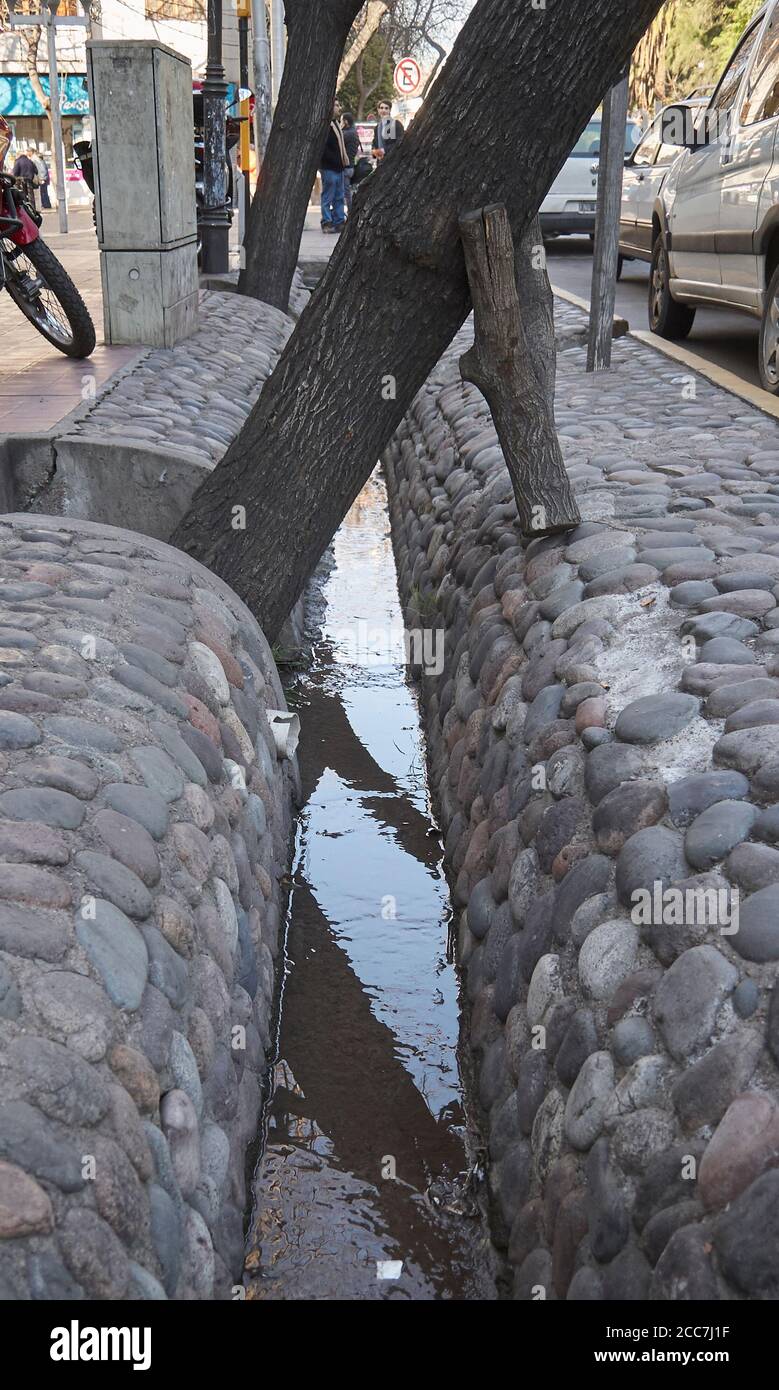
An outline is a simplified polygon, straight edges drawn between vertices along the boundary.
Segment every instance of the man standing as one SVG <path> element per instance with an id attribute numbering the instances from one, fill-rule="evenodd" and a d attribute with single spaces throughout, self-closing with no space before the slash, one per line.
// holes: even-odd
<path id="1" fill-rule="evenodd" d="M 22 187 L 23 196 L 31 205 L 35 209 L 34 189 L 38 181 L 38 171 L 31 158 L 25 153 L 21 153 L 16 159 L 12 169 L 12 176 L 19 181 Z"/>
<path id="2" fill-rule="evenodd" d="M 322 186 L 321 199 L 321 227 L 323 232 L 338 234 L 345 226 L 344 192 L 344 171 L 349 161 L 339 120 L 341 112 L 340 104 L 336 103 L 320 159 L 320 170 Z"/>
<path id="3" fill-rule="evenodd" d="M 347 214 L 351 215 L 353 189 L 352 184 L 356 161 L 361 149 L 359 136 L 354 121 L 353 115 L 349 112 L 344 112 L 341 118 L 341 124 L 345 148 L 349 162 L 344 171 L 344 183 Z"/>
<path id="4" fill-rule="evenodd" d="M 376 128 L 372 153 L 378 161 L 382 161 L 399 143 L 405 133 L 403 123 L 391 116 L 391 103 L 383 99 L 378 105 L 378 120 Z"/>

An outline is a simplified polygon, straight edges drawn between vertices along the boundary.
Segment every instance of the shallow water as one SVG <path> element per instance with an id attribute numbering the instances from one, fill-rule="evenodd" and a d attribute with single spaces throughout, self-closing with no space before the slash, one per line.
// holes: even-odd
<path id="1" fill-rule="evenodd" d="M 376 474 L 359 495 L 334 541 L 335 564 L 323 585 L 323 619 L 310 667 L 292 681 L 287 697 L 302 719 L 300 758 L 306 804 L 300 818 L 291 896 L 274 1090 L 266 1108 L 264 1148 L 255 1179 L 255 1203 L 248 1243 L 247 1296 L 254 1299 L 494 1299 L 486 1234 L 475 1195 L 475 1136 L 469 1132 L 458 1065 L 458 982 L 448 951 L 450 910 L 440 841 L 430 813 L 416 694 L 406 680 L 402 623 L 382 479 Z"/>

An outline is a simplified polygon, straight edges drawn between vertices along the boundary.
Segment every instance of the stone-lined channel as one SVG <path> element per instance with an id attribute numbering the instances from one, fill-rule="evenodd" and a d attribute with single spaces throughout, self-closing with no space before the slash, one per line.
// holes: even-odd
<path id="1" fill-rule="evenodd" d="M 304 796 L 293 874 L 273 1092 L 266 1107 L 263 1152 L 256 1172 L 247 1264 L 248 1297 L 255 1299 L 488 1299 L 496 1297 L 486 1231 L 468 1172 L 476 1163 L 477 1147 L 460 1070 L 458 982 L 448 943 L 450 908 L 439 837 L 431 817 L 417 699 L 406 677 L 403 635 L 383 480 L 376 473 L 356 500 L 334 542 L 334 564 L 322 587 L 323 610 L 310 664 L 293 678 L 286 695 L 302 721 L 300 759 Z"/>

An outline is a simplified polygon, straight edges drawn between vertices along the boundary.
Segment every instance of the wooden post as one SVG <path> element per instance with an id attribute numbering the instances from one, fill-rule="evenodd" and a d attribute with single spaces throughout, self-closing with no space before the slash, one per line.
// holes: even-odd
<path id="1" fill-rule="evenodd" d="M 564 465 L 554 423 L 554 403 L 544 386 L 545 372 L 533 363 L 520 313 L 512 234 L 505 205 L 494 205 L 464 214 L 459 222 L 475 319 L 475 342 L 459 361 L 461 377 L 477 386 L 488 402 L 513 485 L 522 533 L 532 537 L 564 531 L 579 525 L 580 515 Z"/>
<path id="2" fill-rule="evenodd" d="M 621 80 L 609 92 L 604 101 L 599 163 L 588 351 L 587 371 L 609 370 L 611 364 L 613 319 L 615 306 L 621 199 L 624 164 L 624 151 L 628 104 L 629 73 L 627 69 Z"/>

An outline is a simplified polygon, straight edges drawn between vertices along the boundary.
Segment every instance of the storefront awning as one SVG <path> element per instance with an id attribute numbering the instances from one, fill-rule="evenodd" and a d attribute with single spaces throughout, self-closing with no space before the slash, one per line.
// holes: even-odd
<path id="1" fill-rule="evenodd" d="M 27 76 L 23 74 L 10 74 L 0 73 L 0 114 L 7 117 L 44 116 L 45 112 L 37 97 Z M 89 103 L 85 74 L 63 74 L 59 79 L 61 111 L 64 116 L 83 116 L 89 113 Z M 49 89 L 48 76 L 41 74 L 41 84 L 47 95 Z"/>

